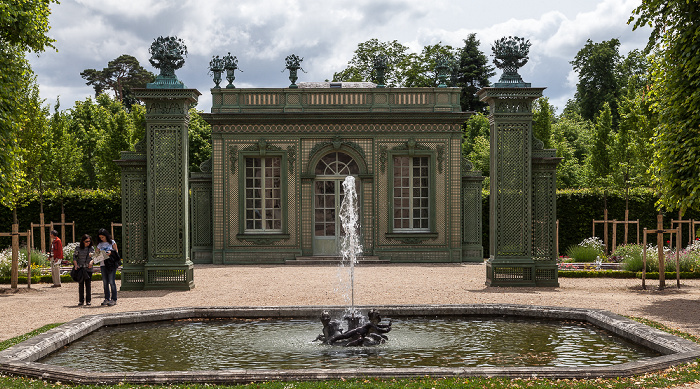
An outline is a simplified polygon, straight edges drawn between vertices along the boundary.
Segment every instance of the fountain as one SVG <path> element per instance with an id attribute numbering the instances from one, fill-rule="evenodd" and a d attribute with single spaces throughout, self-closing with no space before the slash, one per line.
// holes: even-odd
<path id="1" fill-rule="evenodd" d="M 340 289 L 346 291 L 345 296 L 349 306 L 341 317 L 347 324 L 347 329 L 343 331 L 338 321 L 332 320 L 328 311 L 323 311 L 321 315 L 321 322 L 323 326 L 322 334 L 315 338 L 325 344 L 332 345 L 355 346 L 368 346 L 381 344 L 388 340 L 385 334 L 391 330 L 391 322 L 382 324 L 379 312 L 375 309 L 370 310 L 366 317 L 362 316 L 355 308 L 354 293 L 355 265 L 362 250 L 359 231 L 359 212 L 355 177 L 347 176 L 343 181 L 342 186 L 344 195 L 339 213 L 343 234 L 340 241 L 340 251 L 342 258 L 339 268 L 339 281 L 343 283 L 343 272 L 345 268 L 349 268 L 349 283 L 344 289 L 342 285 Z"/>

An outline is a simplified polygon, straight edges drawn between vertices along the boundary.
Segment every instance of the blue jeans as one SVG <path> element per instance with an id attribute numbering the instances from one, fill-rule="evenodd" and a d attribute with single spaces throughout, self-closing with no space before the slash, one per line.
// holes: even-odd
<path id="1" fill-rule="evenodd" d="M 117 268 L 109 268 L 105 266 L 100 266 L 101 271 L 103 284 L 105 297 L 105 300 L 117 300 L 117 289 L 115 280 Z M 111 294 L 109 293 L 111 289 Z"/>

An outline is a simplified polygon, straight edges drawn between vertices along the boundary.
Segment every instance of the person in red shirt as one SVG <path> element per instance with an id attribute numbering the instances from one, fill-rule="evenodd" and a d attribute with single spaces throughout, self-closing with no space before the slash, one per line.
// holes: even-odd
<path id="1" fill-rule="evenodd" d="M 53 287 L 61 287 L 60 272 L 60 266 L 63 259 L 63 248 L 61 239 L 58 237 L 58 233 L 56 230 L 52 230 L 50 233 L 52 241 L 50 253 L 49 258 L 51 264 Z"/>

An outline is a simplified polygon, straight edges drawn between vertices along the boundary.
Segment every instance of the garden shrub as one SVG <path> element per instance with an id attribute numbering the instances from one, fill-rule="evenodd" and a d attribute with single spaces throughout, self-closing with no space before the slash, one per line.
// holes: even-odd
<path id="1" fill-rule="evenodd" d="M 571 246 L 567 249 L 567 256 L 571 258 L 576 262 L 595 262 L 599 258 L 604 257 L 603 244 L 601 240 L 594 237 L 592 238 L 588 238 L 577 245 Z"/>

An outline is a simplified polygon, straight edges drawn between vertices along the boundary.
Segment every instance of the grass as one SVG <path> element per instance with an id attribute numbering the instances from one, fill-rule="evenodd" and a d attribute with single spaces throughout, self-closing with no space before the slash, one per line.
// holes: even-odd
<path id="1" fill-rule="evenodd" d="M 665 370 L 632 377 L 608 379 L 567 379 L 557 380 L 533 378 L 524 379 L 464 377 L 443 379 L 426 377 L 410 379 L 377 379 L 373 378 L 311 382 L 281 382 L 277 381 L 239 385 L 177 384 L 173 385 L 134 385 L 126 384 L 110 386 L 84 385 L 73 386 L 62 383 L 55 383 L 29 378 L 0 375 L 0 387 L 7 389 L 38 389 L 71 387 L 83 389 L 134 388 L 142 389 L 151 388 L 193 389 L 239 388 L 244 389 L 272 389 L 361 388 L 485 388 L 493 389 L 508 388 L 553 388 L 570 389 L 609 388 L 613 389 L 632 388 L 654 388 L 678 386 L 688 383 L 700 381 L 700 359 L 690 363 L 683 364 Z M 689 340 L 700 343 L 699 337 L 676 330 L 650 320 L 631 317 L 631 319 Z M 0 342 L 0 351 L 59 325 L 51 324 L 21 336 Z"/>

